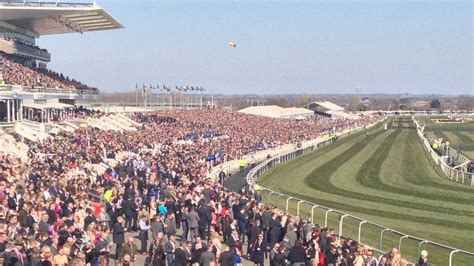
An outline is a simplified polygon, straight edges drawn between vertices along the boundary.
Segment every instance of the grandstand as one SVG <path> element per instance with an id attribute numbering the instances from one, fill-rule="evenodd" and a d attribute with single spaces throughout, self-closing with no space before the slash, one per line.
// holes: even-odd
<path id="1" fill-rule="evenodd" d="M 1 0 L 0 5 L 0 123 L 7 124 L 25 120 L 34 120 L 42 123 L 61 119 L 71 114 L 77 100 L 97 99 L 98 90 L 88 86 L 74 79 L 48 69 L 46 64 L 51 61 L 51 56 L 47 49 L 36 46 L 36 39 L 44 35 L 71 33 L 82 33 L 94 31 L 117 29 L 122 27 L 116 20 L 103 9 L 95 3 L 74 3 L 31 1 L 9 1 Z"/>

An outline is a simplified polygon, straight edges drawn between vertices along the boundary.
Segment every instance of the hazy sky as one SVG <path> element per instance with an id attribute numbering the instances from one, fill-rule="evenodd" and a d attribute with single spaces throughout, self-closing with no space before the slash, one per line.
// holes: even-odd
<path id="1" fill-rule="evenodd" d="M 377 1 L 322 2 L 312 1 L 185 1 L 121 1 L 96 1 L 123 25 L 125 29 L 79 34 L 68 34 L 53 36 L 42 36 L 38 41 L 39 45 L 48 49 L 52 54 L 51 68 L 69 75 L 105 91 L 124 91 L 132 89 L 138 84 L 196 85 L 211 89 L 216 93 L 236 94 L 245 93 L 271 94 L 278 93 L 355 93 L 357 86 L 362 93 L 406 93 L 474 94 L 473 67 L 473 6 L 471 2 L 396 1 L 381 3 Z M 236 41 L 237 48 L 227 47 L 228 41 Z"/>

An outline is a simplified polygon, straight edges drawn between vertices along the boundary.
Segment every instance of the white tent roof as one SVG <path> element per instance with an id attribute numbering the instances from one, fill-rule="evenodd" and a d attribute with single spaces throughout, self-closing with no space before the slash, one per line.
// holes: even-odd
<path id="1" fill-rule="evenodd" d="M 71 105 L 57 102 L 52 102 L 54 103 L 48 103 L 47 106 L 49 108 L 56 109 L 60 109 L 73 108 L 74 106 L 75 105 Z"/>
<path id="2" fill-rule="evenodd" d="M 344 109 L 344 108 L 333 103 L 328 101 L 323 101 L 325 102 L 315 102 L 316 104 L 321 106 L 329 110 L 334 111 L 343 111 Z"/>
<path id="3" fill-rule="evenodd" d="M 275 118 L 294 118 L 298 116 L 307 116 L 313 114 L 313 111 L 303 108 L 298 108 L 294 107 L 288 108 L 283 108 L 279 106 L 273 105 L 267 106 L 253 106 L 242 109 L 237 112 L 248 114 L 263 116 Z"/>
<path id="4" fill-rule="evenodd" d="M 23 106 L 28 108 L 32 108 L 41 110 L 46 109 L 50 109 L 50 107 L 46 105 L 33 103 L 24 103 Z"/>

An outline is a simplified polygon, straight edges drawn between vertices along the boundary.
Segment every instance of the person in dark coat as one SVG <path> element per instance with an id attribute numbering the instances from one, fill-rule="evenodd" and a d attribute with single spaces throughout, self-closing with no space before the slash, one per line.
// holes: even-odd
<path id="1" fill-rule="evenodd" d="M 120 215 L 117 219 L 117 223 L 114 224 L 113 229 L 113 241 L 116 245 L 116 254 L 115 256 L 116 260 L 120 257 L 122 249 L 122 246 L 125 242 L 125 233 L 126 231 L 122 224 L 124 219 Z"/>
<path id="2" fill-rule="evenodd" d="M 151 257 L 151 262 L 152 266 L 166 266 L 165 253 L 163 246 L 162 245 L 162 240 L 157 238 L 154 243 L 150 246 L 149 255 L 150 259 Z"/>
<path id="3" fill-rule="evenodd" d="M 188 216 L 188 221 L 189 227 L 191 230 L 191 240 L 193 240 L 199 233 L 199 222 L 200 218 L 198 214 L 193 207 L 189 213 Z"/>
<path id="4" fill-rule="evenodd" d="M 292 248 L 291 249 L 288 255 L 288 259 L 290 260 L 291 265 L 298 264 L 304 265 L 305 264 L 306 256 L 306 251 L 304 247 L 303 246 L 303 241 L 301 240 L 297 240 L 295 246 Z"/>
<path id="5" fill-rule="evenodd" d="M 265 254 L 266 250 L 266 244 L 265 242 L 263 233 L 258 234 L 258 239 L 253 242 L 250 247 L 250 258 L 252 262 L 256 265 L 260 265 L 262 266 L 264 263 Z"/>
<path id="6" fill-rule="evenodd" d="M 165 248 L 167 264 L 169 266 L 174 266 L 175 264 L 175 256 L 177 248 L 176 247 L 175 241 L 175 237 L 174 235 L 170 235 L 168 240 L 165 244 Z"/>
<path id="7" fill-rule="evenodd" d="M 279 218 L 278 218 L 276 213 L 273 213 L 272 219 L 271 219 L 268 233 L 269 243 L 270 241 L 270 246 L 272 246 L 279 241 L 279 239 L 281 231 L 281 224 Z"/>
<path id="8" fill-rule="evenodd" d="M 236 213 L 236 217 L 235 218 L 237 221 L 237 225 L 239 232 L 239 237 L 242 241 L 243 244 L 245 240 L 246 230 L 246 226 L 248 218 L 245 214 L 245 209 L 241 208 L 239 212 Z"/>
<path id="9" fill-rule="evenodd" d="M 220 258 L 219 259 L 220 266 L 234 266 L 234 262 L 235 254 L 227 245 L 225 248 L 225 251 L 220 254 Z"/>
<path id="10" fill-rule="evenodd" d="M 249 232 L 249 237 L 248 246 L 247 250 L 250 251 L 251 249 L 251 244 L 255 243 L 255 242 L 260 234 L 263 234 L 263 230 L 260 225 L 260 221 L 258 220 L 256 220 L 252 222 L 253 224 Z M 249 254 L 251 253 L 249 252 L 248 252 Z"/>
<path id="11" fill-rule="evenodd" d="M 86 211 L 87 215 L 84 219 L 84 231 L 86 231 L 88 226 L 92 223 L 97 223 L 97 221 L 95 217 L 94 217 L 91 209 L 89 208 L 87 208 Z"/>
<path id="12" fill-rule="evenodd" d="M 182 232 L 181 240 L 186 240 L 188 239 L 189 225 L 189 219 L 188 212 L 186 207 L 182 207 L 182 211 L 180 217 Z"/>
<path id="13" fill-rule="evenodd" d="M 191 242 L 189 241 L 182 241 L 181 244 L 180 248 L 176 249 L 175 252 L 175 265 L 178 266 L 186 266 L 190 264 L 191 258 L 190 247 L 187 246 L 191 246 Z"/>
<path id="14" fill-rule="evenodd" d="M 286 261 L 286 257 L 285 255 L 286 251 L 284 247 L 280 247 L 278 251 L 278 253 L 276 253 L 273 259 L 273 265 L 271 261 L 271 265 L 273 266 L 285 266 L 287 265 Z"/>
<path id="15" fill-rule="evenodd" d="M 127 198 L 122 201 L 121 206 L 123 210 L 123 212 L 125 216 L 125 224 L 124 226 L 130 231 L 132 231 L 133 228 L 132 227 L 133 223 L 132 222 L 134 215 L 134 201 L 131 200 Z"/>

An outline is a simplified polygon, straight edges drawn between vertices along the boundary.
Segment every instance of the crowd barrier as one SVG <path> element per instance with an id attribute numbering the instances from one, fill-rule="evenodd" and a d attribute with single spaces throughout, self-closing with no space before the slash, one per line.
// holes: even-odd
<path id="1" fill-rule="evenodd" d="M 418 243 L 417 252 L 415 257 L 409 258 L 409 261 L 417 261 L 423 246 L 425 249 L 429 246 L 434 249 L 439 249 L 446 250 L 446 260 L 449 266 L 455 265 L 453 262 L 454 254 L 458 253 L 464 256 L 474 259 L 474 253 L 417 237 L 385 226 L 377 223 L 371 222 L 366 219 L 355 216 L 342 211 L 278 192 L 264 187 L 258 186 L 258 190 L 267 204 L 282 208 L 288 212 L 292 212 L 297 215 L 302 216 L 302 206 L 305 205 L 308 212 L 309 220 L 315 223 L 315 213 L 319 212 L 325 218 L 323 223 L 325 227 L 334 227 L 339 238 L 350 237 L 357 240 L 361 244 L 371 244 L 362 242 L 363 229 L 368 227 L 377 228 L 379 232 L 378 239 L 379 245 L 373 249 L 380 254 L 388 251 L 383 249 L 393 247 L 388 245 L 387 240 L 384 240 L 384 235 L 390 233 L 398 237 L 398 249 L 403 253 L 407 248 L 406 243 L 410 240 Z M 274 166 L 308 153 L 316 149 L 329 143 L 329 141 L 323 141 L 315 145 L 290 151 L 273 158 L 268 159 L 259 164 L 250 171 L 247 176 L 247 182 L 252 190 L 257 189 L 256 185 L 259 177 Z M 343 232 L 347 232 L 348 224 L 343 222 L 350 220 L 357 223 L 357 235 L 344 235 Z M 277 206 L 281 203 L 282 206 Z"/>
<path id="2" fill-rule="evenodd" d="M 446 158 L 439 156 L 437 152 L 431 147 L 431 143 L 429 141 L 424 135 L 421 127 L 418 121 L 414 120 L 417 129 L 417 133 L 421 141 L 433 159 L 436 165 L 439 165 L 443 172 L 448 178 L 450 180 L 458 183 L 467 184 L 474 186 L 474 173 L 470 173 L 465 171 L 456 169 L 452 167 L 447 164 Z"/>

